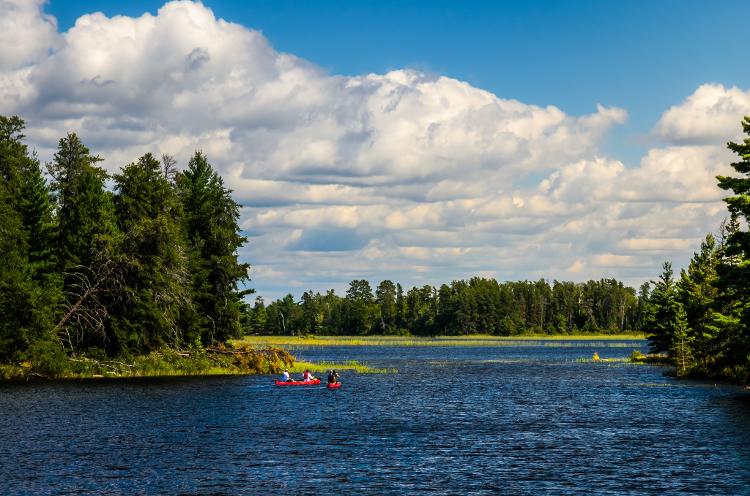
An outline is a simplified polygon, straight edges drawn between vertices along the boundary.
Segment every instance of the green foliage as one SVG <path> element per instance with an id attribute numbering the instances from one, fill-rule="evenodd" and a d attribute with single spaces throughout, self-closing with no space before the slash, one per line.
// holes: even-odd
<path id="1" fill-rule="evenodd" d="M 652 332 L 649 336 L 650 352 L 655 353 L 667 352 L 670 348 L 677 324 L 677 316 L 679 305 L 671 263 L 666 261 L 663 265 L 663 271 L 658 281 L 654 283 L 654 288 L 650 297 L 648 311 L 644 324 L 647 331 Z"/>
<path id="2" fill-rule="evenodd" d="M 46 167 L 53 181 L 48 186 L 36 155 L 30 154 L 23 140 L 24 121 L 18 117 L 0 117 L 0 251 L 4 258 L 0 271 L 0 360 L 8 364 L 1 373 L 6 376 L 126 375 L 135 371 L 146 374 L 159 372 L 192 373 L 217 369 L 234 373 L 244 369 L 233 362 L 232 353 L 207 353 L 202 344 L 220 343 L 241 333 L 242 297 L 252 290 L 239 291 L 238 284 L 247 279 L 248 265 L 237 262 L 237 250 L 246 239 L 239 234 L 239 207 L 203 154 L 196 153 L 185 172 L 177 174 L 175 160 L 166 156 L 161 163 L 149 153 L 114 174 L 114 192 L 107 189 L 108 174 L 96 164 L 102 160 L 91 152 L 74 133 L 60 139 L 54 158 Z"/>
<path id="3" fill-rule="evenodd" d="M 202 153 L 196 152 L 185 171 L 177 175 L 176 183 L 184 214 L 185 233 L 188 241 L 190 273 L 192 277 L 192 293 L 196 311 L 193 316 L 194 324 L 205 343 L 221 342 L 241 334 L 240 313 L 244 307 L 238 287 L 240 283 L 248 279 L 249 265 L 238 261 L 237 250 L 246 240 L 239 232 L 239 205 L 232 199 L 230 190 L 224 188 L 223 182 Z"/>
<path id="4" fill-rule="evenodd" d="M 52 163 L 48 164 L 48 171 L 53 178 L 52 189 L 56 203 L 56 215 L 58 222 L 56 236 L 56 254 L 60 272 L 75 270 L 79 266 L 88 267 L 92 265 L 96 254 L 93 245 L 100 237 L 112 234 L 116 231 L 112 196 L 105 188 L 105 182 L 108 176 L 105 170 L 95 165 L 103 159 L 92 154 L 76 135 L 71 133 L 59 141 L 58 150 L 54 156 Z"/>
<path id="5" fill-rule="evenodd" d="M 665 263 L 665 272 L 647 300 L 647 321 L 643 324 L 654 333 L 650 338 L 653 350 L 667 353 L 674 364 L 678 375 L 687 375 L 720 377 L 747 382 L 750 378 L 750 233 L 747 228 L 750 217 L 750 136 L 741 143 L 728 142 L 728 148 L 740 156 L 740 161 L 731 164 L 740 177 L 717 176 L 720 188 L 732 191 L 733 195 L 725 198 L 730 215 L 720 228 L 719 243 L 711 234 L 706 237 L 699 252 L 695 253 L 687 269 L 681 272 L 679 281 L 673 285 L 671 279 L 671 266 Z M 750 117 L 745 117 L 742 124 L 745 133 L 750 135 Z"/>
<path id="6" fill-rule="evenodd" d="M 693 367 L 692 340 L 692 331 L 688 326 L 687 314 L 682 304 L 678 304 L 675 319 L 673 334 L 670 344 L 669 354 L 673 357 L 678 375 L 687 375 Z"/>
<path id="7" fill-rule="evenodd" d="M 180 223 L 182 216 L 176 193 L 162 171 L 161 164 L 150 154 L 146 154 L 136 162 L 124 167 L 121 173 L 114 176 L 116 194 L 114 201 L 119 225 L 123 231 L 119 247 L 119 259 L 121 282 L 117 296 L 112 303 L 113 321 L 112 325 L 119 344 L 133 352 L 146 352 L 156 350 L 164 346 L 179 346 L 196 338 L 191 327 L 182 325 L 192 310 L 186 241 Z"/>
<path id="8" fill-rule="evenodd" d="M 28 349 L 20 354 L 20 358 L 21 362 L 28 362 L 32 364 L 31 372 L 42 377 L 60 377 L 68 368 L 68 362 L 67 357 L 58 341 L 54 339 L 41 339 L 32 342 Z"/>
<path id="9" fill-rule="evenodd" d="M 50 232 L 53 226 L 49 198 L 49 191 L 43 179 L 38 160 L 29 154 L 26 145 L 22 142 L 25 123 L 19 117 L 0 117 L 0 252 L 4 255 L 0 268 L 0 360 L 10 360 L 25 352 L 38 340 L 47 338 L 54 318 L 54 308 L 60 296 L 59 279 L 52 271 L 51 244 Z"/>
<path id="10" fill-rule="evenodd" d="M 717 357 L 716 366 L 726 370 L 733 370 L 732 375 L 737 375 L 737 368 L 744 369 L 746 374 L 750 375 L 750 298 L 750 231 L 747 226 L 750 221 L 750 117 L 745 117 L 742 123 L 743 131 L 749 136 L 739 143 L 731 142 L 726 146 L 738 156 L 740 160 L 731 164 L 739 176 L 718 176 L 718 185 L 723 189 L 732 191 L 733 195 L 724 199 L 730 213 L 730 221 L 725 232 L 726 237 L 723 244 L 717 269 L 718 277 L 719 303 L 715 317 L 717 340 Z"/>
<path id="11" fill-rule="evenodd" d="M 325 294 L 305 292 L 298 303 L 291 294 L 266 306 L 256 303 L 255 308 L 245 307 L 246 321 L 255 323 L 251 334 L 286 335 L 314 334 L 335 335 L 465 335 L 481 333 L 503 336 L 511 336 L 530 333 L 557 334 L 571 334 L 583 331 L 591 333 L 613 333 L 639 329 L 645 304 L 635 296 L 634 290 L 613 279 L 604 279 L 580 284 L 555 281 L 551 287 L 545 280 L 500 283 L 492 279 L 473 278 L 467 281 L 454 281 L 450 285 L 413 287 L 404 294 L 402 286 L 389 280 L 381 281 L 373 295 L 368 281 L 358 280 L 352 281 L 345 297 L 338 297 L 332 289 Z"/>

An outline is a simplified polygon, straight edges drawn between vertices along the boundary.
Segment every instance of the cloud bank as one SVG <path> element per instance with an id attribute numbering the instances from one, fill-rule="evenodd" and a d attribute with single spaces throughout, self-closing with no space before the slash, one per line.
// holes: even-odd
<path id="1" fill-rule="evenodd" d="M 655 276 L 664 258 L 683 263 L 705 233 L 716 229 L 724 213 L 714 175 L 727 172 L 730 157 L 722 143 L 738 135 L 741 116 L 750 113 L 750 92 L 718 85 L 702 85 L 682 103 L 666 110 L 652 132 L 657 144 L 636 164 L 626 164 L 601 152 L 607 131 L 628 119 L 626 110 L 592 104 L 592 114 L 574 117 L 553 106 L 542 107 L 500 97 L 456 79 L 409 70 L 346 77 L 329 74 L 310 62 L 275 50 L 260 32 L 217 18 L 200 2 L 168 2 L 154 15 L 107 17 L 99 13 L 82 16 L 70 30 L 59 34 L 55 21 L 42 13 L 42 1 L 0 0 L 0 114 L 19 114 L 29 122 L 29 139 L 43 159 L 50 157 L 60 136 L 75 130 L 113 171 L 148 151 L 175 155 L 184 164 L 194 149 L 204 150 L 243 206 L 242 225 L 251 240 L 240 254 L 253 265 L 253 286 L 267 296 L 306 289 L 343 288 L 352 278 L 395 279 L 408 285 L 441 282 L 478 275 L 509 279 L 559 278 L 576 280 L 615 276 L 633 284 Z"/>

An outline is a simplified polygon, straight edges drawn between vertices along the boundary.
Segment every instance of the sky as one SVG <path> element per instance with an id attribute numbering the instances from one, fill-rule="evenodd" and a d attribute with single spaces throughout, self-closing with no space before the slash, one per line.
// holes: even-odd
<path id="1" fill-rule="evenodd" d="M 239 256 L 252 265 L 250 286 L 267 299 L 308 290 L 343 292 L 351 279 L 366 278 L 374 285 L 386 277 L 407 286 L 441 283 L 477 275 L 506 280 L 582 280 L 615 277 L 634 286 L 657 276 L 665 259 L 682 268 L 708 232 L 715 232 L 726 213 L 714 176 L 730 172 L 726 140 L 741 138 L 739 121 L 750 112 L 750 76 L 741 38 L 750 2 L 659 1 L 492 2 L 210 1 L 205 2 L 0 0 L 0 114 L 21 116 L 28 122 L 28 139 L 43 161 L 50 159 L 60 136 L 75 131 L 112 172 L 147 152 L 174 154 L 183 166 L 195 149 L 203 150 L 242 206 L 241 225 L 249 240 Z"/>

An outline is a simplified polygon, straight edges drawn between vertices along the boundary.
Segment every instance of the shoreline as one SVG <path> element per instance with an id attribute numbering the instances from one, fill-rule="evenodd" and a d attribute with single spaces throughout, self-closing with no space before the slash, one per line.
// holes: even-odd
<path id="1" fill-rule="evenodd" d="M 306 369 L 319 373 L 329 369 L 349 370 L 362 374 L 382 374 L 397 373 L 396 369 L 372 367 L 355 361 L 333 362 L 312 362 L 299 360 L 291 352 L 298 348 L 362 346 L 403 347 L 503 347 L 526 346 L 611 348 L 630 348 L 639 346 L 646 337 L 636 334 L 576 335 L 542 335 L 496 336 L 477 334 L 478 335 L 422 337 L 401 336 L 248 336 L 230 341 L 227 347 L 181 350 L 165 349 L 146 355 L 122 359 L 107 359 L 79 356 L 68 357 L 54 370 L 43 369 L 29 362 L 14 364 L 0 364 L 0 382 L 11 383 L 78 381 L 142 380 L 259 375 L 274 375 L 286 368 L 293 373 L 301 373 Z"/>
<path id="2" fill-rule="evenodd" d="M 535 335 L 499 336 L 476 334 L 477 335 L 424 337 L 416 336 L 384 336 L 380 335 L 364 336 L 318 336 L 314 335 L 300 336 L 247 336 L 231 341 L 236 346 L 245 346 L 256 347 L 269 346 L 292 347 L 379 346 L 423 347 L 428 346 L 474 346 L 478 347 L 539 345 L 544 346 L 566 346 L 562 343 L 573 342 L 578 346 L 631 347 L 635 341 L 645 341 L 646 337 L 640 334 L 556 335 Z"/>

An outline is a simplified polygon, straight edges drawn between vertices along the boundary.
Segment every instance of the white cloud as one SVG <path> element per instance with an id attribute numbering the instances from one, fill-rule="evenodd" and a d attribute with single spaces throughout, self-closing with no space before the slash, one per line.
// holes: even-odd
<path id="1" fill-rule="evenodd" d="M 719 84 L 705 84 L 701 86 L 680 105 L 672 107 L 663 114 L 654 131 L 656 136 L 669 143 L 682 144 L 713 144 L 720 143 L 738 135 L 741 131 L 739 124 L 742 118 L 750 114 L 750 91 L 744 91 L 736 87 L 727 88 Z"/>
<path id="2" fill-rule="evenodd" d="M 15 69 L 45 58 L 50 51 L 57 47 L 60 42 L 55 18 L 43 14 L 42 9 L 45 0 L 0 0 L 0 70 Z"/>
<path id="3" fill-rule="evenodd" d="M 670 145 L 650 150 L 635 167 L 603 154 L 601 144 L 608 129 L 627 120 L 626 110 L 598 105 L 591 115 L 572 116 L 553 106 L 542 107 L 500 97 L 456 79 L 407 70 L 349 77 L 330 75 L 308 61 L 274 50 L 260 32 L 216 18 L 208 7 L 188 1 L 167 3 L 154 15 L 108 18 L 100 13 L 81 17 L 68 32 L 57 34 L 54 20 L 42 15 L 40 2 L 0 2 L 1 7 L 18 9 L 0 21 L 9 40 L 25 35 L 32 41 L 21 50 L 0 45 L 0 114 L 21 114 L 29 123 L 28 136 L 44 160 L 50 157 L 60 136 L 75 130 L 112 171 L 148 151 L 175 154 L 183 164 L 195 149 L 204 149 L 243 205 L 242 224 L 252 238 L 240 255 L 255 266 L 254 285 L 274 296 L 291 288 L 342 288 L 350 278 L 389 278 L 409 284 L 439 283 L 477 274 L 493 274 L 502 279 L 619 277 L 634 283 L 654 276 L 663 258 L 681 258 L 724 214 L 713 176 L 726 170 L 728 156 L 720 144 L 737 133 L 740 116 L 748 112 L 748 91 L 705 84 L 680 105 L 666 111 L 653 132 Z"/>

